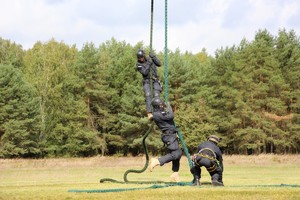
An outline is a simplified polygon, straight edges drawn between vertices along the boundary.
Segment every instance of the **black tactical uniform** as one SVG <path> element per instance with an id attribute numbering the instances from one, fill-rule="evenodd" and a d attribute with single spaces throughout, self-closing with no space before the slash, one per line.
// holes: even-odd
<path id="1" fill-rule="evenodd" d="M 150 52 L 150 57 L 146 57 L 144 51 L 142 50 L 138 50 L 137 55 L 138 60 L 136 64 L 137 70 L 142 74 L 143 80 L 143 88 L 145 97 L 146 107 L 147 113 L 152 113 L 151 104 L 152 99 L 151 90 L 151 84 L 152 82 L 153 86 L 154 97 L 160 97 L 160 92 L 161 94 L 162 89 L 157 72 L 157 67 L 158 67 L 162 66 L 160 61 L 156 56 L 151 53 Z M 150 68 L 152 72 L 152 77 L 150 77 Z M 152 81 L 149 79 L 152 78 Z"/>
<path id="2" fill-rule="evenodd" d="M 166 146 L 167 150 L 167 154 L 159 158 L 158 158 L 160 166 L 164 165 L 164 164 L 169 162 L 172 161 L 172 171 L 174 172 L 178 172 L 179 170 L 180 164 L 180 160 L 182 155 L 182 151 L 179 145 L 179 143 L 177 137 L 177 131 L 175 127 L 174 118 L 174 114 L 171 108 L 170 108 L 167 112 L 165 103 L 160 99 L 158 98 L 154 98 L 152 102 L 153 107 L 154 111 L 153 114 L 153 119 L 156 124 L 160 129 L 162 132 L 161 139 Z"/>
<path id="3" fill-rule="evenodd" d="M 193 174 L 194 178 L 194 185 L 200 185 L 199 181 L 201 177 L 201 167 L 204 166 L 207 170 L 209 173 L 211 177 L 212 183 L 214 186 L 223 186 L 222 175 L 224 169 L 223 166 L 223 162 L 222 153 L 218 146 L 217 145 L 220 140 L 221 139 L 214 135 L 212 135 L 208 137 L 208 141 L 204 142 L 198 146 L 197 151 L 198 153 L 193 156 L 194 165 L 191 169 L 191 173 Z"/>

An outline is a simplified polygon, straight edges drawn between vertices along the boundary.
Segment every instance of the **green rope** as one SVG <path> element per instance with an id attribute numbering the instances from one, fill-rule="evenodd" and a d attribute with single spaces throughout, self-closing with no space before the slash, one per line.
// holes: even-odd
<path id="1" fill-rule="evenodd" d="M 129 182 L 127 178 L 127 175 L 130 173 L 140 173 L 144 172 L 147 168 L 149 163 L 149 159 L 148 150 L 145 141 L 149 134 L 152 130 L 154 125 L 154 122 L 152 122 L 150 127 L 146 133 L 143 138 L 143 147 L 145 151 L 146 158 L 146 162 L 144 166 L 141 170 L 137 170 L 131 169 L 127 170 L 124 174 L 124 180 L 125 182 Z M 154 0 L 151 0 L 151 7 L 150 32 L 150 53 L 152 50 L 153 30 L 153 22 L 154 4 Z M 152 74 L 152 67 L 150 67 L 150 82 L 151 100 L 153 97 L 153 91 Z"/>
<path id="2" fill-rule="evenodd" d="M 178 137 L 181 143 L 186 156 L 187 157 L 190 169 L 193 167 L 193 163 L 189 153 L 188 150 L 187 146 L 186 146 L 181 132 L 177 127 L 178 131 Z"/>
<path id="3" fill-rule="evenodd" d="M 165 0 L 165 40 L 164 57 L 164 70 L 165 86 L 164 91 L 165 89 L 165 102 L 168 102 L 168 47 L 167 43 L 168 39 L 167 32 L 168 34 L 168 2 L 169 1 Z M 190 169 L 193 166 L 192 161 L 189 154 L 188 149 L 185 144 L 183 137 L 180 130 L 177 127 L 178 131 L 178 136 L 182 145 L 184 151 L 189 163 Z M 176 127 L 176 124 L 175 125 Z"/>
<path id="4" fill-rule="evenodd" d="M 68 190 L 68 192 L 85 193 L 101 193 L 116 192 L 131 191 L 138 190 L 153 189 L 157 189 L 164 188 L 172 186 L 190 186 L 193 184 L 186 182 L 181 182 L 175 183 L 171 182 L 173 183 L 167 183 L 163 185 L 161 184 L 158 185 L 156 184 L 153 185 L 148 187 L 134 188 L 122 188 L 106 189 L 102 189 L 84 190 L 78 190 L 76 189 Z"/>
<path id="5" fill-rule="evenodd" d="M 103 193 L 116 192 L 131 191 L 138 190 L 153 189 L 157 189 L 169 187 L 174 186 L 189 186 L 193 185 L 191 183 L 181 182 L 179 183 L 171 183 L 163 185 L 153 185 L 148 187 L 134 188 L 122 188 L 108 189 L 104 189 L 84 190 L 78 190 L 74 189 L 72 190 L 68 190 L 68 192 L 85 193 Z M 198 186 L 198 188 L 208 188 L 212 187 L 217 188 L 234 188 L 238 187 L 249 188 L 255 187 L 253 188 L 266 188 L 264 187 L 271 188 L 280 188 L 284 187 L 295 188 L 300 188 L 300 185 L 286 184 L 280 184 L 278 185 L 240 185 L 230 186 L 218 187 L 209 185 L 209 186 L 203 185 L 205 186 Z M 191 187 L 195 187 L 197 186 L 193 186 Z"/>
<path id="6" fill-rule="evenodd" d="M 142 183 L 138 181 L 129 181 L 127 177 L 128 174 L 131 173 L 140 173 L 144 172 L 147 168 L 149 163 L 149 159 L 148 150 L 145 141 L 149 134 L 152 130 L 154 125 L 154 122 L 152 122 L 151 125 L 148 130 L 143 137 L 142 144 L 143 142 L 143 147 L 145 151 L 146 158 L 146 162 L 143 168 L 139 170 L 131 169 L 130 169 L 125 172 L 123 177 L 125 182 L 127 183 L 131 182 L 132 183 Z M 151 14 L 150 33 L 150 52 L 152 51 L 153 25 L 153 20 L 154 4 L 154 0 L 151 0 Z M 153 95 L 152 76 L 152 69 L 150 66 L 150 86 L 151 96 L 153 99 Z M 107 181 L 112 182 L 120 183 L 120 181 L 108 178 L 105 178 L 100 180 L 100 183 L 107 182 Z M 161 183 L 158 181 L 146 182 L 149 183 Z M 146 183 L 145 181 L 144 183 Z"/>
<path id="7" fill-rule="evenodd" d="M 143 147 L 145 151 L 146 158 L 146 162 L 143 168 L 139 170 L 130 169 L 125 172 L 123 178 L 125 183 L 141 183 L 139 182 L 133 181 L 129 181 L 127 177 L 128 174 L 131 173 L 140 173 L 144 172 L 147 168 L 149 163 L 149 158 L 147 146 L 145 141 L 152 129 L 153 129 L 154 124 L 152 121 L 151 125 L 146 133 L 144 134 L 142 142 L 143 143 Z M 107 182 L 123 183 L 123 182 L 115 180 L 115 179 L 108 178 L 104 178 L 100 180 L 100 183 Z M 159 181 L 153 181 L 150 183 L 156 183 Z"/>
<path id="8" fill-rule="evenodd" d="M 150 52 L 152 52 L 152 48 L 153 32 L 153 21 L 154 5 L 154 0 L 151 0 L 151 12 L 150 27 Z M 152 68 L 150 65 L 150 72 L 149 70 L 150 76 L 150 87 L 151 99 L 153 99 L 153 84 L 152 80 L 153 82 L 152 77 Z M 151 107 L 151 111 L 153 111 L 152 105 Z"/>
<path id="9" fill-rule="evenodd" d="M 145 151 L 146 158 L 146 162 L 144 166 L 141 170 L 137 170 L 131 169 L 127 170 L 124 174 L 124 181 L 126 182 L 131 182 L 129 181 L 128 181 L 127 176 L 130 173 L 141 173 L 145 171 L 147 169 L 149 162 L 148 148 L 147 147 L 145 141 L 152 129 L 153 129 L 154 124 L 153 121 L 150 127 L 146 133 L 143 137 L 142 144 L 143 142 L 143 147 Z"/>
<path id="10" fill-rule="evenodd" d="M 148 150 L 146 144 L 146 139 L 152 130 L 154 125 L 154 122 L 152 122 L 151 125 L 148 130 L 143 137 L 143 141 L 142 141 L 145 152 L 146 158 L 146 162 L 143 168 L 139 170 L 131 169 L 127 170 L 124 174 L 123 178 L 125 183 L 136 183 L 140 184 L 155 183 L 165 183 L 167 182 L 159 181 L 147 181 L 149 182 L 143 181 L 129 181 L 127 177 L 129 173 L 140 173 L 144 172 L 147 168 L 149 164 L 149 159 Z M 165 85 L 165 100 L 167 103 L 168 99 L 168 60 L 167 39 L 167 0 L 165 0 L 165 48 L 164 59 Z M 190 155 L 186 146 L 180 130 L 178 132 L 178 136 L 188 160 L 190 168 L 192 167 L 192 161 L 190 157 Z M 152 51 L 153 25 L 154 0 L 151 0 L 151 13 L 150 34 L 150 52 Z M 100 179 L 100 183 L 107 182 L 123 183 L 123 182 L 108 178 Z M 153 97 L 152 74 L 151 67 L 150 69 L 150 88 L 152 97 Z"/>
<path id="11" fill-rule="evenodd" d="M 151 16 L 150 31 L 150 53 L 152 50 L 152 45 L 153 31 L 153 20 L 154 6 L 154 0 L 151 0 Z"/>
<path id="12" fill-rule="evenodd" d="M 165 96 L 164 98 L 167 103 L 168 101 L 168 50 L 167 46 L 168 48 L 167 40 L 168 36 L 167 38 L 168 27 L 167 29 L 168 25 L 168 13 L 167 6 L 168 8 L 167 4 L 168 6 L 167 0 L 165 0 L 165 40 L 164 57 L 164 73 L 165 83 L 164 92 Z"/>
<path id="13" fill-rule="evenodd" d="M 141 182 L 130 181 L 128 180 L 127 175 L 130 173 L 140 173 L 144 172 L 147 168 L 149 163 L 149 159 L 148 150 L 145 141 L 149 134 L 153 128 L 154 124 L 154 122 L 152 122 L 150 127 L 146 133 L 143 137 L 143 142 L 142 140 L 144 151 L 145 149 L 146 161 L 146 162 L 144 166 L 141 170 L 137 170 L 131 169 L 127 170 L 124 174 L 124 180 L 126 183 L 131 182 L 139 183 Z M 154 4 L 154 0 L 151 0 L 151 10 L 150 35 L 150 53 L 152 50 L 153 32 L 153 22 Z M 151 96 L 153 99 L 153 90 L 152 73 L 152 69 L 150 66 L 150 86 Z M 153 183 L 157 183 L 160 181 L 156 181 Z M 149 182 L 152 183 L 154 182 Z"/>

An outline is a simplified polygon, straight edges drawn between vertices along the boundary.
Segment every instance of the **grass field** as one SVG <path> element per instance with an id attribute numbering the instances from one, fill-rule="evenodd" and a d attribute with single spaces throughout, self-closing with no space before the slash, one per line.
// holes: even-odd
<path id="1" fill-rule="evenodd" d="M 184 199 L 188 200 L 193 199 L 247 199 L 251 200 L 256 199 L 274 199 L 278 200 L 295 199 L 300 199 L 300 155 L 274 155 L 240 156 L 224 156 L 224 164 L 225 170 L 223 175 L 225 187 L 213 187 L 205 183 L 210 183 L 210 175 L 204 170 L 201 181 L 203 183 L 201 187 L 183 186 L 174 186 L 148 189 L 155 184 L 126 184 L 107 182 L 99 183 L 99 179 L 110 178 L 122 181 L 124 172 L 129 169 L 142 169 L 145 163 L 145 157 L 130 157 L 126 158 L 104 157 L 82 158 L 43 159 L 39 160 L 27 159 L 0 159 L 0 199 L 6 200 L 13 199 L 83 199 L 115 199 L 130 200 L 137 199 L 141 200 L 148 199 L 163 200 L 167 199 L 178 200 Z M 153 172 L 146 171 L 142 173 L 131 173 L 127 176 L 129 181 L 168 181 L 171 174 L 171 163 L 164 166 L 155 168 Z M 190 182 L 192 179 L 187 160 L 184 156 L 181 162 L 180 176 L 183 182 Z M 71 192 L 69 190 L 95 190 L 124 189 L 122 188 L 135 189 L 127 191 L 103 193 Z"/>

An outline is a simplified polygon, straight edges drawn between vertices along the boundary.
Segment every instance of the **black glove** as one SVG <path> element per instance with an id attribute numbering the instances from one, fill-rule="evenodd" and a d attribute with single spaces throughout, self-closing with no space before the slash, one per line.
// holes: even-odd
<path id="1" fill-rule="evenodd" d="M 151 51 L 149 54 L 150 58 L 154 58 L 155 56 Z"/>
<path id="2" fill-rule="evenodd" d="M 141 70 L 143 67 L 144 66 L 138 65 L 137 68 L 139 70 Z"/>

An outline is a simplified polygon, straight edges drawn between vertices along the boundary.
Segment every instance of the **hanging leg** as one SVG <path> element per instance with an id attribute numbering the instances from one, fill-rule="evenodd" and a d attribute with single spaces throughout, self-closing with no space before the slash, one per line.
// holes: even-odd
<path id="1" fill-rule="evenodd" d="M 146 108 L 147 112 L 147 116 L 150 121 L 153 117 L 152 113 L 151 100 L 152 102 L 151 90 L 150 83 L 148 82 L 144 82 L 143 88 L 145 97 Z"/>

